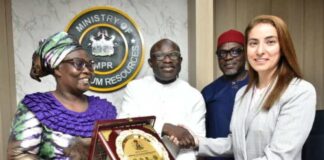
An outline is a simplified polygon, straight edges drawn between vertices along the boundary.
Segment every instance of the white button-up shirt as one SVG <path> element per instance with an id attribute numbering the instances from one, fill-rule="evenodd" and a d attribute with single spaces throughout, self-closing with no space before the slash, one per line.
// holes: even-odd
<path id="1" fill-rule="evenodd" d="M 149 116 L 153 115 L 157 117 L 154 128 L 161 136 L 162 128 L 165 123 L 169 123 L 175 125 L 184 125 L 197 135 L 205 136 L 205 116 L 206 110 L 205 103 L 201 94 L 199 91 L 192 87 L 186 82 L 180 79 L 177 80 L 169 84 L 162 84 L 156 81 L 153 76 L 148 76 L 141 79 L 134 80 L 127 85 L 122 105 L 121 110 L 118 116 L 120 118 L 143 116 Z M 190 150 L 180 150 L 176 160 L 187 160 L 196 159 L 194 151 Z"/>

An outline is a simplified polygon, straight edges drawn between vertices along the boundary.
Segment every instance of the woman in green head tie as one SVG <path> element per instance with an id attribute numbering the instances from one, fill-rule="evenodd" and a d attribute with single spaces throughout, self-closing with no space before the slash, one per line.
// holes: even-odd
<path id="1" fill-rule="evenodd" d="M 55 90 L 43 93 L 35 93 L 26 95 L 18 105 L 16 114 L 12 126 L 8 148 L 8 159 L 87 159 L 87 148 L 81 147 L 85 150 L 75 152 L 75 142 L 80 142 L 87 146 L 93 130 L 95 121 L 99 120 L 116 118 L 116 110 L 112 103 L 98 97 L 84 95 L 83 93 L 88 90 L 90 81 L 94 70 L 94 62 L 83 48 L 71 36 L 64 32 L 59 32 L 40 42 L 38 48 L 33 55 L 33 64 L 30 72 L 30 76 L 37 81 L 41 81 L 40 78 L 48 75 L 53 75 L 56 81 L 57 85 Z M 83 156 L 79 155 L 83 151 Z"/>

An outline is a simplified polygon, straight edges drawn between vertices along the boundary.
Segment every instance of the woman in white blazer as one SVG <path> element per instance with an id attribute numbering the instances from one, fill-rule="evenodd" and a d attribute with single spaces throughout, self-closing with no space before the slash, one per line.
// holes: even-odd
<path id="1" fill-rule="evenodd" d="M 284 21 L 278 17 L 269 15 L 262 15 L 256 17 L 250 22 L 245 31 L 246 54 L 248 61 L 248 65 L 250 80 L 248 85 L 239 90 L 236 96 L 234 108 L 230 128 L 230 134 L 225 138 L 212 138 L 198 137 L 196 143 L 199 156 L 219 156 L 234 155 L 235 160 L 301 160 L 301 153 L 302 147 L 308 136 L 313 124 L 316 108 L 316 93 L 312 84 L 302 79 L 302 77 L 291 38 L 286 25 Z M 180 142 L 183 148 L 189 143 Z"/>

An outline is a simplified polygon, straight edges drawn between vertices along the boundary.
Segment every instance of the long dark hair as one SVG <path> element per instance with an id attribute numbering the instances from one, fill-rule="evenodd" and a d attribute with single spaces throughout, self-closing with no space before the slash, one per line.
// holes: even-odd
<path id="1" fill-rule="evenodd" d="M 269 110 L 274 103 L 279 99 L 282 94 L 286 89 L 293 78 L 297 77 L 298 78 L 302 78 L 301 71 L 297 61 L 297 58 L 293 43 L 286 24 L 282 19 L 276 16 L 268 15 L 261 15 L 254 18 L 248 25 L 245 31 L 245 46 L 247 46 L 250 31 L 258 24 L 262 23 L 271 24 L 276 30 L 278 35 L 278 39 L 280 48 L 280 59 L 277 65 L 278 66 L 273 78 L 277 77 L 277 80 L 271 92 L 267 97 L 263 104 L 262 109 Z M 250 64 L 248 64 L 249 82 L 244 94 L 244 95 L 255 85 L 259 84 L 259 78 L 257 73 Z M 248 51 L 245 51 L 246 56 Z"/>

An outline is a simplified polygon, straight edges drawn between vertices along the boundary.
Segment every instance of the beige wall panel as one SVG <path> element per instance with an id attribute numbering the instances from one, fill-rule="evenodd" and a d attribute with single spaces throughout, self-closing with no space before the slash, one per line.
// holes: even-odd
<path id="1" fill-rule="evenodd" d="M 196 43 L 195 45 L 196 39 L 196 20 L 195 16 L 196 12 L 196 2 L 192 0 L 188 0 L 187 3 L 188 1 L 188 60 L 189 58 L 188 67 L 188 71 L 189 69 L 188 76 L 188 81 L 192 86 L 196 87 L 196 80 L 197 82 L 196 73 L 196 60 L 195 62 L 196 56 Z"/>
<path id="2" fill-rule="evenodd" d="M 250 20 L 256 16 L 262 14 L 270 14 L 271 10 L 271 0 L 237 0 L 236 5 L 236 25 L 239 30 L 243 32 L 244 32 L 247 25 Z"/>
<path id="3" fill-rule="evenodd" d="M 248 15 L 248 9 L 246 9 L 250 6 L 249 1 L 250 0 L 237 0 L 236 9 L 236 19 L 237 29 L 241 31 L 243 34 L 244 32 L 248 22 L 254 17 L 250 15 L 250 18 Z"/>
<path id="4" fill-rule="evenodd" d="M 315 85 L 317 92 L 317 103 L 318 109 L 324 109 L 324 101 L 323 103 L 324 95 L 324 81 L 323 77 L 324 71 L 324 52 L 323 54 L 324 49 L 323 44 L 324 46 L 324 27 L 323 16 L 324 18 L 323 5 L 324 1 L 320 0 L 313 0 L 310 2 L 305 3 L 305 21 L 304 46 L 305 44 L 304 51 L 303 61 L 304 65 L 303 72 L 306 79 L 310 81 Z"/>
<path id="5" fill-rule="evenodd" d="M 227 1 L 221 0 L 216 0 L 214 1 L 215 5 L 214 7 L 215 11 L 215 30 L 216 36 L 217 38 L 220 34 L 221 33 L 229 29 L 230 28 L 235 28 L 236 26 L 236 0 L 225 0 Z"/>
<path id="6" fill-rule="evenodd" d="M 200 90 L 209 83 L 213 80 L 213 59 L 214 35 L 214 31 L 213 6 L 213 1 L 209 0 L 197 0 L 196 3 L 196 63 L 196 85 L 195 85 L 198 90 Z"/>
<path id="7" fill-rule="evenodd" d="M 322 72 L 322 73 L 318 75 L 321 75 L 322 81 L 321 97 L 318 97 L 322 100 L 321 101 L 320 105 L 318 109 L 324 110 L 324 72 L 323 74 L 324 70 L 324 66 L 323 65 L 322 69 L 318 69 L 323 71 Z M 323 57 L 324 53 L 324 49 L 319 53 L 318 54 L 322 55 L 322 60 L 324 63 L 324 55 Z M 322 5 L 322 10 L 324 10 L 324 2 Z M 322 17 L 322 22 L 324 22 L 324 14 Z M 324 31 L 322 34 L 322 37 L 324 37 Z M 322 45 L 324 45 L 324 41 L 323 40 Z M 324 28 L 324 26 L 321 27 Z"/>
<path id="8" fill-rule="evenodd" d="M 294 43 L 294 47 L 295 47 L 299 63 L 301 68 L 303 68 L 303 63 L 302 59 L 304 52 L 303 54 L 304 34 L 304 1 L 302 0 L 284 0 L 286 1 L 280 0 L 272 0 L 272 14 L 281 17 L 287 24 L 292 38 Z"/>
<path id="9" fill-rule="evenodd" d="M 225 31 L 234 28 L 236 28 L 236 0 L 225 0 L 227 1 L 221 0 L 215 0 L 214 2 L 215 18 L 214 16 L 215 25 L 214 23 L 215 33 L 214 31 L 215 37 L 215 41 L 213 53 L 214 67 L 214 80 L 223 74 L 219 68 L 218 65 L 218 61 L 216 55 L 215 55 L 217 39 L 220 34 Z"/>
<path id="10" fill-rule="evenodd" d="M 1 143 L 0 148 L 0 159 L 6 159 L 6 152 L 9 133 L 11 121 L 15 108 L 16 102 L 15 97 L 15 87 L 13 55 L 12 41 L 11 10 L 10 0 L 0 0 L 0 24 L 5 24 L 0 26 L 0 76 L 0 118 L 0 139 Z"/>
<path id="11" fill-rule="evenodd" d="M 247 5 L 247 9 L 246 7 L 247 13 L 247 22 L 248 22 L 254 17 L 258 15 L 265 14 L 271 14 L 271 0 L 248 0 L 246 1 Z M 246 24 L 247 26 L 247 23 Z"/>
<path id="12" fill-rule="evenodd" d="M 6 141 L 6 137 L 7 135 L 5 134 L 6 126 L 5 121 L 8 121 L 6 117 L 4 110 L 5 108 L 6 102 L 3 102 L 3 97 L 5 92 L 2 91 L 7 89 L 5 87 L 6 81 L 5 77 L 1 76 L 0 79 L 0 108 L 0 131 L 1 129 L 0 136 L 0 140 L 3 142 L 8 142 Z M 7 52 L 5 43 L 6 39 L 6 37 L 4 36 L 0 36 L 0 68 L 6 66 L 6 62 L 4 62 L 6 55 L 5 57 L 6 52 Z M 0 22 L 1 24 L 5 24 L 5 4 L 4 0 L 0 0 Z M 4 153 L 6 145 L 0 145 L 0 158 L 5 158 L 1 156 L 2 155 L 6 154 Z M 6 29 L 4 25 L 0 25 L 0 35 L 4 35 L 6 31 L 5 32 Z M 4 69 L 0 69 L 0 75 L 3 75 L 4 71 L 5 73 Z"/>

